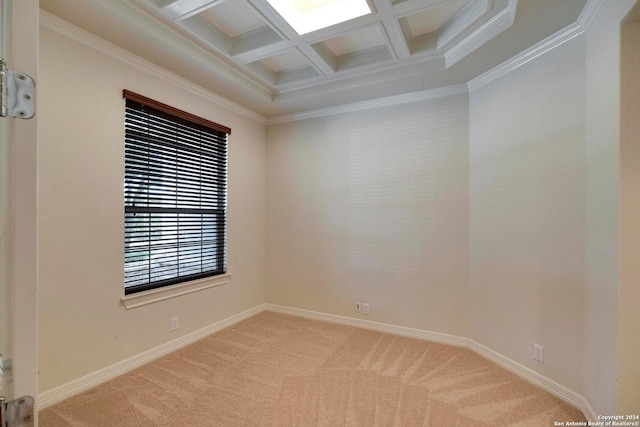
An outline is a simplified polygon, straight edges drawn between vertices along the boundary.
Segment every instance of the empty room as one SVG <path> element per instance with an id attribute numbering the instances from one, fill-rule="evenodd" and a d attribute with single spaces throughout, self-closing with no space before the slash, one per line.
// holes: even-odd
<path id="1" fill-rule="evenodd" d="M 640 425 L 640 2 L 624 0 L 3 0 L 3 56 L 10 71 L 3 71 L 3 101 L 16 87 L 23 100 L 3 108 L 1 245 L 2 388 L 9 425 L 74 426 L 512 426 Z"/>

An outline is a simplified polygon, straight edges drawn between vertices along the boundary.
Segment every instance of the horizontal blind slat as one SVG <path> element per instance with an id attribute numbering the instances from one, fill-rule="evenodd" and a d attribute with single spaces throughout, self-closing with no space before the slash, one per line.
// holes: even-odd
<path id="1" fill-rule="evenodd" d="M 227 159 L 228 134 L 219 130 L 208 129 L 200 123 L 190 123 L 182 117 L 173 117 L 165 111 L 158 111 L 127 98 L 125 119 L 125 294 L 225 272 Z"/>

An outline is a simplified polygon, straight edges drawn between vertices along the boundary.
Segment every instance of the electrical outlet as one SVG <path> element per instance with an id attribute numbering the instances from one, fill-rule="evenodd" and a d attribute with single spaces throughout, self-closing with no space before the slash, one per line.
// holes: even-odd
<path id="1" fill-rule="evenodd" d="M 363 314 L 368 315 L 369 313 L 369 304 L 367 303 L 363 303 L 361 309 L 362 307 L 361 311 Z"/>
<path id="2" fill-rule="evenodd" d="M 179 318 L 177 317 L 172 317 L 170 323 L 170 331 L 176 331 L 178 328 L 178 322 Z"/>
<path id="3" fill-rule="evenodd" d="M 541 363 L 545 362 L 544 361 L 544 347 L 540 345 L 534 343 L 533 346 L 533 359 Z"/>
<path id="4" fill-rule="evenodd" d="M 362 311 L 362 304 L 360 302 L 356 302 L 355 305 L 355 311 L 359 313 Z"/>

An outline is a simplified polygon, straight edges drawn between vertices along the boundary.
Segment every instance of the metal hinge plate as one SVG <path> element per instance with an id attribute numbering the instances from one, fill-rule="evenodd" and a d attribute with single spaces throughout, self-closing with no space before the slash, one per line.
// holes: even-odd
<path id="1" fill-rule="evenodd" d="M 1 80 L 0 97 L 0 116 L 5 117 L 13 117 L 26 119 L 33 118 L 35 111 L 35 82 L 29 75 L 8 69 L 4 60 L 0 58 L 0 72 Z"/>
<path id="2" fill-rule="evenodd" d="M 34 399 L 30 396 L 26 396 L 8 402 L 4 402 L 4 397 L 0 397 L 0 427 L 34 427 Z"/>

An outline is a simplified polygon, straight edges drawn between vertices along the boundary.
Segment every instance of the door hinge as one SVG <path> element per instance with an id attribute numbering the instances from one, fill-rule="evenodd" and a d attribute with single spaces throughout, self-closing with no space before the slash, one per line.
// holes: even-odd
<path id="1" fill-rule="evenodd" d="M 0 98 L 0 116 L 5 117 L 13 117 L 26 119 L 33 118 L 35 111 L 35 82 L 30 76 L 24 73 L 14 71 L 7 68 L 6 63 L 4 59 L 0 59 L 0 73 L 1 79 Z"/>
<path id="2" fill-rule="evenodd" d="M 3 396 L 0 396 L 0 427 L 34 427 L 34 399 L 30 396 L 26 396 L 7 402 Z"/>

